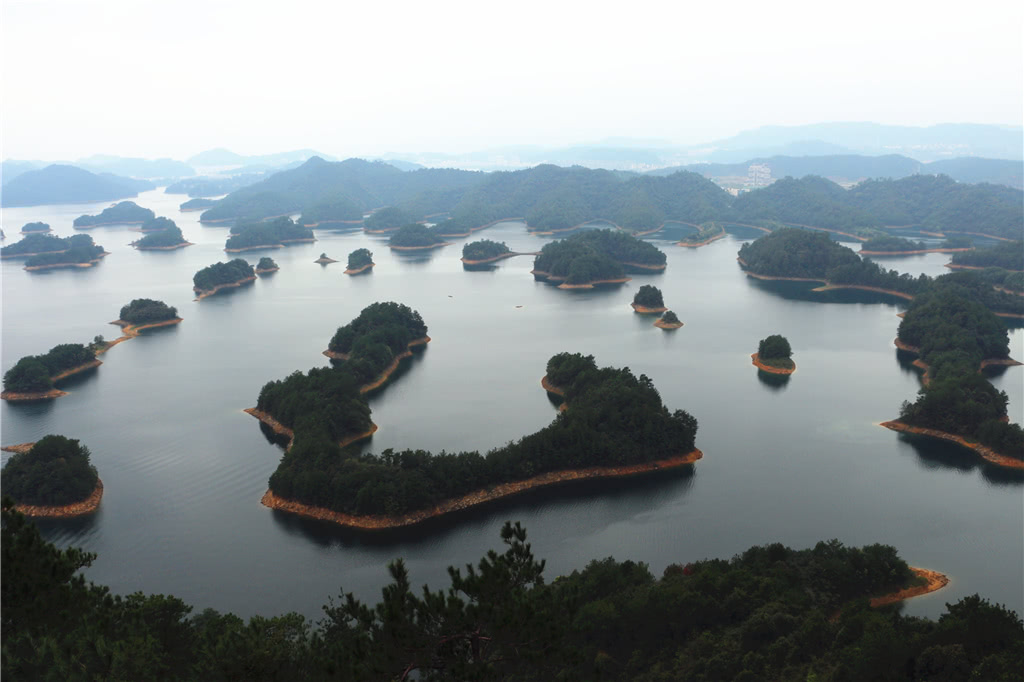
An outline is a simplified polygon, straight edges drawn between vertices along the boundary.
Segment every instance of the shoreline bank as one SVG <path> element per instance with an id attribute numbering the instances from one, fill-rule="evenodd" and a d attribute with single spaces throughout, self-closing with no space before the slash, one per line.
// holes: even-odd
<path id="1" fill-rule="evenodd" d="M 256 281 L 255 273 L 253 276 L 242 279 L 235 282 L 231 282 L 217 285 L 212 289 L 208 290 L 202 290 L 195 287 L 192 289 L 199 295 L 193 301 L 198 301 L 213 295 L 223 289 L 239 287 L 246 283 Z"/>
<path id="2" fill-rule="evenodd" d="M 67 505 L 55 506 L 15 504 L 13 509 L 29 517 L 68 518 L 92 513 L 98 508 L 103 495 L 104 486 L 101 480 L 97 479 L 97 486 L 85 500 Z"/>
<path id="3" fill-rule="evenodd" d="M 634 303 L 629 304 L 637 314 L 660 314 L 667 311 L 669 309 L 663 306 L 655 308 L 648 307 Z"/>
<path id="4" fill-rule="evenodd" d="M 948 585 L 950 581 L 949 577 L 936 571 L 911 566 L 910 568 L 919 578 L 923 578 L 927 582 L 923 585 L 916 585 L 891 593 L 870 599 L 870 607 L 876 608 L 933 592 L 943 588 Z"/>
<path id="5" fill-rule="evenodd" d="M 349 268 L 344 271 L 343 274 L 350 275 L 355 275 L 360 274 L 374 267 L 375 263 L 372 262 L 358 268 L 353 269 Z"/>
<path id="6" fill-rule="evenodd" d="M 360 387 L 360 394 L 364 394 L 372 391 L 383 385 L 398 368 L 402 360 L 412 356 L 412 348 L 416 346 L 428 344 L 431 340 L 430 336 L 425 336 L 408 342 L 406 350 L 396 356 L 390 364 L 371 382 Z M 321 353 L 329 358 L 339 360 L 348 360 L 351 354 L 335 352 L 328 349 Z"/>
<path id="7" fill-rule="evenodd" d="M 254 407 L 241 410 L 245 413 L 256 418 L 269 427 L 277 434 L 287 437 L 289 442 L 286 447 L 286 451 L 290 448 L 294 439 L 294 431 L 282 424 L 269 414 Z M 353 443 L 371 436 L 380 428 L 375 424 L 371 422 L 371 426 L 369 430 L 365 432 L 347 437 L 338 442 L 338 446 L 343 448 Z"/>
<path id="8" fill-rule="evenodd" d="M 774 374 L 785 375 L 793 374 L 796 370 L 795 361 L 792 368 L 784 368 L 768 365 L 761 361 L 758 353 L 751 354 L 751 355 L 752 364 L 756 366 L 761 370 Z"/>
<path id="9" fill-rule="evenodd" d="M 923 435 L 950 441 L 972 450 L 985 460 L 998 466 L 1014 469 L 1024 470 L 1024 461 L 1005 456 L 980 443 L 972 442 L 959 435 L 928 428 L 913 426 L 897 420 L 889 420 L 878 425 L 893 431 Z"/>

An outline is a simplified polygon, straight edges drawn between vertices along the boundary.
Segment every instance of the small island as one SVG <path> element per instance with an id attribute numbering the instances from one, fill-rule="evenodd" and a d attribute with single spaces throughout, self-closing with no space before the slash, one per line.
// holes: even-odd
<path id="1" fill-rule="evenodd" d="M 43 355 L 23 357 L 3 375 L 3 391 L 0 395 L 0 399 L 11 401 L 31 401 L 49 399 L 63 396 L 68 394 L 54 387 L 55 382 L 75 374 L 89 370 L 102 364 L 96 357 L 96 348 L 81 344 L 70 343 L 56 345 Z"/>
<path id="2" fill-rule="evenodd" d="M 184 202 L 179 207 L 179 211 L 184 212 L 203 211 L 216 205 L 217 200 L 202 198 L 194 198 Z"/>
<path id="3" fill-rule="evenodd" d="M 101 259 L 109 254 L 100 246 L 95 244 L 89 235 L 74 235 L 76 236 L 64 239 L 64 243 L 68 248 L 62 251 L 51 251 L 36 254 L 28 257 L 25 262 L 24 269 L 28 271 L 35 271 L 62 268 L 89 268 L 99 263 Z"/>
<path id="4" fill-rule="evenodd" d="M 40 254 L 65 252 L 73 248 L 91 247 L 95 243 L 90 235 L 80 234 L 65 238 L 43 233 L 28 233 L 20 241 L 0 248 L 0 258 L 5 259 L 28 258 Z"/>
<path id="5" fill-rule="evenodd" d="M 613 230 L 589 230 L 545 245 L 535 259 L 532 274 L 538 279 L 558 284 L 560 289 L 589 289 L 602 284 L 618 284 L 631 281 L 625 273 L 627 267 L 645 270 L 663 270 L 666 265 L 666 255 L 652 245 L 624 232 Z"/>
<path id="6" fill-rule="evenodd" d="M 193 245 L 185 239 L 180 228 L 172 221 L 162 218 L 158 218 L 159 221 L 165 221 L 170 225 L 158 231 L 150 232 L 138 240 L 131 242 L 131 246 L 139 250 L 173 250 Z M 146 231 L 144 226 L 142 231 Z"/>
<path id="7" fill-rule="evenodd" d="M 402 360 L 412 355 L 411 348 L 428 343 L 427 328 L 419 313 L 404 305 L 393 302 L 378 302 L 364 308 L 358 317 L 336 331 L 323 355 L 335 360 L 344 360 L 346 369 L 352 374 L 360 385 L 360 393 L 366 393 L 381 387 L 397 368 Z"/>
<path id="8" fill-rule="evenodd" d="M 265 256 L 260 258 L 255 269 L 255 274 L 259 275 L 272 273 L 280 270 L 278 265 L 272 258 Z"/>
<path id="9" fill-rule="evenodd" d="M 364 230 L 369 233 L 376 234 L 386 233 L 395 231 L 404 226 L 415 223 L 416 217 L 401 208 L 390 206 L 376 211 L 364 220 Z"/>
<path id="10" fill-rule="evenodd" d="M 315 238 L 311 229 L 301 226 L 287 217 L 279 217 L 271 221 L 267 222 L 246 223 L 233 226 L 230 230 L 231 236 L 227 239 L 224 250 L 229 253 L 234 253 L 252 250 L 274 248 L 280 248 L 289 243 L 314 242 Z"/>
<path id="11" fill-rule="evenodd" d="M 504 242 L 497 242 L 485 239 L 464 244 L 461 260 L 463 264 L 471 266 L 488 264 L 521 254 L 511 251 Z"/>
<path id="12" fill-rule="evenodd" d="M 636 313 L 645 314 L 659 314 L 669 310 L 665 307 L 661 290 L 652 285 L 642 285 L 635 295 L 631 306 Z"/>
<path id="13" fill-rule="evenodd" d="M 860 255 L 879 256 L 899 256 L 932 253 L 950 253 L 967 252 L 972 250 L 970 239 L 957 237 L 947 239 L 943 246 L 933 247 L 922 241 L 914 241 L 904 238 L 887 235 L 876 235 L 861 243 Z"/>
<path id="14" fill-rule="evenodd" d="M 667 310 L 660 318 L 654 322 L 654 326 L 666 330 L 672 330 L 680 328 L 685 325 L 672 310 Z"/>
<path id="15" fill-rule="evenodd" d="M 194 290 L 198 295 L 196 300 L 200 300 L 214 294 L 223 289 L 237 287 L 249 282 L 255 281 L 256 277 L 253 267 L 243 259 L 235 259 L 226 263 L 218 262 L 200 270 L 193 277 Z"/>
<path id="16" fill-rule="evenodd" d="M 25 224 L 21 229 L 22 234 L 36 233 L 48 233 L 52 231 L 49 224 L 42 222 L 32 222 Z"/>
<path id="17" fill-rule="evenodd" d="M 46 435 L 27 450 L 13 455 L 4 466 L 0 477 L 3 495 L 13 498 L 16 510 L 30 517 L 70 517 L 91 513 L 98 508 L 103 492 L 103 487 L 96 470 L 90 463 L 90 451 L 78 441 L 58 435 Z"/>
<path id="18" fill-rule="evenodd" d="M 680 240 L 676 245 L 692 248 L 696 248 L 710 244 L 726 236 L 726 232 L 724 226 L 717 222 L 709 222 L 701 225 L 699 230 L 695 233 L 687 236 Z"/>
<path id="19" fill-rule="evenodd" d="M 356 204 L 345 198 L 339 198 L 334 200 L 317 204 L 303 209 L 298 223 L 303 226 L 311 228 L 335 225 L 357 225 L 363 222 L 363 213 Z"/>
<path id="20" fill-rule="evenodd" d="M 319 258 L 314 261 L 314 263 L 325 265 L 338 262 L 334 259 L 328 257 L 326 253 L 321 253 Z"/>
<path id="21" fill-rule="evenodd" d="M 791 359 L 792 351 L 788 340 L 780 335 L 770 335 L 759 342 L 758 352 L 751 355 L 752 363 L 761 370 L 774 374 L 788 375 L 796 371 L 795 362 Z"/>
<path id="22" fill-rule="evenodd" d="M 97 227 L 111 225 L 119 225 L 142 224 L 156 217 L 154 211 L 139 206 L 131 201 L 123 201 L 105 209 L 98 215 L 82 215 L 74 220 L 73 225 L 74 229 L 91 229 Z"/>
<path id="23" fill-rule="evenodd" d="M 371 270 L 375 265 L 372 252 L 365 248 L 360 248 L 351 252 L 348 256 L 347 263 L 347 267 L 343 274 L 350 275 L 357 275 Z"/>
<path id="24" fill-rule="evenodd" d="M 1024 268 L 1024 241 L 1019 240 L 1015 241 L 1000 242 L 993 246 L 955 254 L 947 267 L 954 269 L 974 269 L 999 268 L 1012 272 L 1021 272 Z"/>
<path id="25" fill-rule="evenodd" d="M 411 223 L 398 228 L 391 237 L 388 244 L 391 249 L 400 251 L 427 250 L 450 245 L 437 232 L 419 223 Z"/>
<path id="26" fill-rule="evenodd" d="M 110 348 L 122 342 L 138 336 L 142 330 L 146 329 L 176 325 L 183 321 L 177 314 L 176 308 L 172 307 L 161 301 L 143 298 L 133 300 L 121 308 L 119 318 L 109 323 L 121 327 L 123 336 L 111 342 L 105 342 L 98 336 L 94 343 L 99 349 L 97 353 L 106 352 Z"/>

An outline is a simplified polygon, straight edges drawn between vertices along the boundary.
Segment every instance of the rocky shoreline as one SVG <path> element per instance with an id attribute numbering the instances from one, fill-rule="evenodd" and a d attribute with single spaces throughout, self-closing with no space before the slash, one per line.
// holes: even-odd
<path id="1" fill-rule="evenodd" d="M 97 486 L 85 500 L 67 505 L 53 506 L 18 504 L 14 505 L 15 510 L 29 517 L 68 518 L 92 513 L 98 508 L 104 492 L 102 480 L 97 479 Z"/>
<path id="2" fill-rule="evenodd" d="M 788 375 L 793 374 L 796 370 L 796 366 L 794 362 L 792 368 L 775 367 L 764 363 L 759 357 L 759 353 L 755 353 L 750 356 L 752 360 L 752 364 L 756 366 L 761 370 L 769 373 L 783 375 Z"/>
<path id="3" fill-rule="evenodd" d="M 407 349 L 395 357 L 391 363 L 381 372 L 375 380 L 370 383 L 360 387 L 360 393 L 365 394 L 378 388 L 384 384 L 388 379 L 398 368 L 402 360 L 412 356 L 412 348 L 419 345 L 425 345 L 431 341 L 429 335 L 418 339 L 408 342 Z M 339 360 L 348 360 L 350 354 L 335 352 L 328 349 L 322 352 L 326 357 Z"/>
<path id="4" fill-rule="evenodd" d="M 979 443 L 968 441 L 964 437 L 939 430 L 913 426 L 897 420 L 889 420 L 878 425 L 894 431 L 917 434 L 941 439 L 956 443 L 974 451 L 988 462 L 1003 467 L 1024 470 L 1024 461 L 1002 455 L 996 452 L 990 448 Z"/>
<path id="5" fill-rule="evenodd" d="M 213 295 L 223 289 L 230 288 L 239 287 L 247 283 L 255 281 L 256 279 L 255 275 L 234 282 L 217 285 L 212 289 L 208 290 L 202 290 L 194 287 L 194 290 L 198 295 L 195 301 L 198 301 Z"/>

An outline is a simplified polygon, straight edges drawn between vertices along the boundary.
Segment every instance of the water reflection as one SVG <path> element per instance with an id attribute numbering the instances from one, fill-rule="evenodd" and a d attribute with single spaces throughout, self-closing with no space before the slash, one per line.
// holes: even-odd
<path id="1" fill-rule="evenodd" d="M 767 388 L 770 392 L 780 392 L 785 390 L 791 378 L 790 374 L 779 374 L 768 372 L 759 368 L 757 371 L 757 376 L 762 385 Z"/>
<path id="2" fill-rule="evenodd" d="M 900 432 L 898 436 L 900 442 L 909 445 L 914 451 L 918 458 L 922 468 L 930 470 L 941 469 L 950 469 L 965 473 L 978 469 L 986 481 L 997 486 L 1019 486 L 1024 484 L 1024 470 L 998 466 L 987 461 L 970 449 L 951 442 L 925 436 Z"/>

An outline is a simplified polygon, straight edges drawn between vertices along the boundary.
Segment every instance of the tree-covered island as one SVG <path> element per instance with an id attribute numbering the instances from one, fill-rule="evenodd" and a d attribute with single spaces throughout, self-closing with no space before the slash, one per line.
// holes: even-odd
<path id="1" fill-rule="evenodd" d="M 915 241 L 900 237 L 884 234 L 880 234 L 869 238 L 861 244 L 860 254 L 877 256 L 922 254 L 929 253 L 952 253 L 971 251 L 970 240 L 963 242 L 948 240 L 940 246 L 936 247 L 921 241 Z"/>
<path id="2" fill-rule="evenodd" d="M 792 351 L 788 339 L 780 335 L 771 335 L 759 341 L 758 351 L 751 355 L 752 362 L 760 370 L 775 374 L 791 374 L 796 371 L 796 366 L 791 357 Z"/>
<path id="3" fill-rule="evenodd" d="M 535 259 L 532 272 L 537 278 L 560 283 L 559 288 L 592 288 L 595 284 L 622 283 L 630 280 L 626 273 L 626 268 L 657 271 L 663 270 L 666 265 L 666 255 L 649 243 L 620 231 L 608 230 L 588 230 L 545 245 Z"/>
<path id="4" fill-rule="evenodd" d="M 642 285 L 634 296 L 631 305 L 635 312 L 645 314 L 659 314 L 667 311 L 664 302 L 661 290 L 652 285 Z"/>
<path id="5" fill-rule="evenodd" d="M 485 453 L 433 454 L 421 450 L 385 451 L 378 456 L 343 454 L 321 419 L 311 419 L 306 427 L 295 425 L 295 440 L 271 478 L 264 505 L 314 516 L 357 528 L 372 529 L 403 526 L 536 487 L 601 476 L 625 476 L 658 471 L 695 462 L 702 454 L 694 448 L 697 420 L 682 410 L 668 411 L 648 376 L 635 377 L 628 369 L 597 368 L 592 356 L 564 353 L 552 357 L 547 366 L 548 378 L 563 391 L 569 408 L 541 431 Z M 278 398 L 282 406 L 303 403 L 304 397 Z M 338 432 L 348 433 L 365 427 L 366 421 L 357 421 Z M 354 382 L 347 384 L 349 399 L 354 395 Z M 302 375 L 296 374 L 288 379 L 300 384 Z M 279 419 L 269 404 L 266 409 Z"/>
<path id="6" fill-rule="evenodd" d="M 659 319 L 655 321 L 654 326 L 666 330 L 671 330 L 681 328 L 684 324 L 673 311 L 667 310 Z"/>
<path id="7" fill-rule="evenodd" d="M 347 261 L 347 267 L 343 274 L 352 275 L 356 275 L 368 271 L 374 267 L 373 256 L 372 252 L 365 248 L 358 248 L 349 253 Z"/>
<path id="8" fill-rule="evenodd" d="M 256 280 L 255 272 L 252 266 L 246 261 L 242 259 L 234 259 L 226 263 L 219 262 L 206 267 L 198 271 L 193 278 L 194 290 L 198 295 L 197 299 L 201 299 L 214 294 L 221 289 L 242 286 L 240 285 Z"/>
<path id="9" fill-rule="evenodd" d="M 378 302 L 364 308 L 357 317 L 347 324 L 338 328 L 329 343 L 325 355 L 335 360 L 345 360 L 344 369 L 354 377 L 364 393 L 374 389 L 383 384 L 398 366 L 400 360 L 411 355 L 410 348 L 430 342 L 425 323 L 419 313 L 402 304 L 391 302 Z"/>
<path id="10" fill-rule="evenodd" d="M 98 215 L 83 215 L 73 220 L 73 228 L 78 229 L 89 229 L 101 226 L 112 225 L 144 224 L 148 220 L 155 218 L 155 214 L 152 210 L 141 207 L 131 201 L 123 201 L 105 209 Z"/>
<path id="11" fill-rule="evenodd" d="M 417 217 L 411 213 L 401 208 L 394 206 L 390 206 L 380 209 L 374 212 L 365 219 L 364 224 L 364 229 L 370 233 L 383 233 L 395 231 L 404 226 L 416 222 Z"/>
<path id="12" fill-rule="evenodd" d="M 1000 242 L 990 247 L 955 254 L 949 267 L 956 268 L 972 269 L 999 268 L 1013 272 L 1019 272 L 1024 271 L 1024 241 L 1019 240 L 1015 241 Z"/>
<path id="13" fill-rule="evenodd" d="M 48 233 L 52 231 L 50 225 L 44 222 L 31 222 L 26 224 L 21 228 L 21 232 L 25 234 L 32 233 Z"/>
<path id="14" fill-rule="evenodd" d="M 29 401 L 60 397 L 67 393 L 54 387 L 55 382 L 72 375 L 97 367 L 102 363 L 96 357 L 96 353 L 93 347 L 80 344 L 69 343 L 56 345 L 43 355 L 23 357 L 4 374 L 2 399 L 12 401 Z"/>
<path id="15" fill-rule="evenodd" d="M 0 478 L 3 496 L 11 496 L 16 505 L 14 509 L 29 516 L 68 517 L 89 513 L 98 507 L 104 489 L 95 469 L 90 463 L 90 451 L 78 441 L 58 435 L 47 435 L 32 445 L 28 451 L 13 455 L 4 466 Z"/>
<path id="16" fill-rule="evenodd" d="M 230 231 L 231 235 L 226 242 L 224 251 L 231 253 L 268 248 L 279 248 L 289 243 L 306 242 L 314 242 L 315 238 L 312 230 L 296 223 L 287 217 L 280 217 L 271 221 L 265 222 L 244 223 L 233 226 Z"/>
<path id="17" fill-rule="evenodd" d="M 275 272 L 279 270 L 278 264 L 271 258 L 267 256 L 264 256 L 259 259 L 255 269 L 255 274 L 265 274 Z"/>
<path id="18" fill-rule="evenodd" d="M 109 254 L 104 251 L 103 247 L 95 244 L 89 235 L 82 234 L 62 239 L 63 250 L 55 251 L 46 251 L 29 256 L 25 261 L 24 270 L 33 271 L 62 268 L 89 268 L 98 263 L 101 259 Z M 50 235 L 28 235 L 22 242 L 31 237 L 46 237 Z M 18 246 L 20 243 L 11 246 Z"/>
<path id="19" fill-rule="evenodd" d="M 693 248 L 704 246 L 725 237 L 726 233 L 724 225 L 718 222 L 712 221 L 701 225 L 699 230 L 692 234 L 686 236 L 679 241 L 677 245 Z"/>
<path id="20" fill-rule="evenodd" d="M 151 232 L 145 235 L 141 238 L 131 243 L 133 247 L 139 250 L 173 250 L 193 245 L 185 239 L 180 228 L 169 219 L 170 226 L 158 231 Z M 167 220 L 162 218 L 156 220 Z"/>
<path id="21" fill-rule="evenodd" d="M 486 239 L 467 243 L 463 247 L 461 262 L 467 265 L 479 265 L 498 261 L 502 259 L 518 255 L 510 250 L 508 246 L 503 242 L 497 242 Z"/>
<path id="22" fill-rule="evenodd" d="M 158 217 L 151 218 L 142 223 L 139 229 L 143 232 L 157 232 L 175 228 L 177 228 L 176 223 L 171 219 L 161 216 L 156 216 Z"/>
<path id="23" fill-rule="evenodd" d="M 202 198 L 195 198 L 184 202 L 179 207 L 179 211 L 186 212 L 203 211 L 216 205 L 217 201 L 212 199 Z"/>
<path id="24" fill-rule="evenodd" d="M 106 345 L 107 348 L 123 340 L 137 336 L 142 329 L 174 325 L 183 321 L 178 316 L 176 308 L 168 305 L 162 301 L 144 298 L 133 300 L 120 309 L 119 318 L 111 323 L 120 326 L 125 336 L 118 340 Z"/>
<path id="25" fill-rule="evenodd" d="M 424 250 L 442 247 L 450 244 L 434 230 L 418 223 L 411 223 L 399 227 L 392 235 L 388 243 L 389 247 L 396 250 Z"/>
<path id="26" fill-rule="evenodd" d="M 5 259 L 28 258 L 37 254 L 63 252 L 73 248 L 89 247 L 94 244 L 92 237 L 85 234 L 79 234 L 64 238 L 44 233 L 28 233 L 19 241 L 0 248 L 0 257 Z"/>

